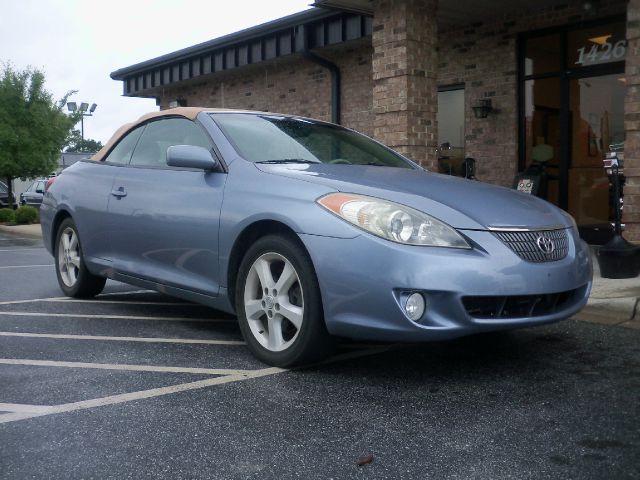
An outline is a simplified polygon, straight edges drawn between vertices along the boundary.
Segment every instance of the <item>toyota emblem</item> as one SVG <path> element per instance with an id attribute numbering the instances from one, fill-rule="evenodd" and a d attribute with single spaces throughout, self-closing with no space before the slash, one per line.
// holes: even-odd
<path id="1" fill-rule="evenodd" d="M 541 252 L 545 254 L 550 254 L 555 250 L 555 246 L 554 241 L 544 236 L 541 235 L 537 237 L 536 243 Z"/>

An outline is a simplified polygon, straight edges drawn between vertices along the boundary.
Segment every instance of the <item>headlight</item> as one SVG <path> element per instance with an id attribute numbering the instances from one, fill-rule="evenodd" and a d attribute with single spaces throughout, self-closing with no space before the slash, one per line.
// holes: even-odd
<path id="1" fill-rule="evenodd" d="M 373 197 L 351 194 L 335 193 L 324 196 L 317 200 L 320 205 L 350 223 L 373 234 L 385 239 L 404 244 L 426 246 L 436 246 L 458 248 L 471 248 L 461 235 L 451 227 L 440 221 L 426 214 L 406 206 Z"/>

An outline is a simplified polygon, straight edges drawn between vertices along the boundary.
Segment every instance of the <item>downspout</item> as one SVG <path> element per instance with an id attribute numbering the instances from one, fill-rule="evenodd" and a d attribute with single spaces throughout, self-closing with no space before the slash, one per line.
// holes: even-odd
<path id="1" fill-rule="evenodd" d="M 333 63 L 324 58 L 317 55 L 307 50 L 305 50 L 302 54 L 304 58 L 324 67 L 330 71 L 331 75 L 331 121 L 336 124 L 340 124 L 341 118 L 340 101 L 341 103 L 341 77 L 339 68 Z"/>
<path id="2" fill-rule="evenodd" d="M 308 30 L 305 28 L 303 32 L 304 38 L 304 48 L 301 55 L 308 60 L 321 66 L 329 70 L 331 75 L 331 122 L 339 125 L 341 121 L 341 76 L 339 67 L 332 62 L 310 51 L 308 47 Z"/>

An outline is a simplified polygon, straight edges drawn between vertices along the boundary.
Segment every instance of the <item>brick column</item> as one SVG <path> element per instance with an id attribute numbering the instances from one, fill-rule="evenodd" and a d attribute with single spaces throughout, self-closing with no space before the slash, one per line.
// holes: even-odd
<path id="1" fill-rule="evenodd" d="M 626 225 L 625 239 L 639 243 L 640 239 L 640 0 L 630 0 L 628 5 L 627 18 L 627 38 L 628 42 L 626 60 L 626 78 L 627 92 L 625 102 L 625 126 L 626 134 L 624 167 L 625 165 L 626 185 L 624 191 L 624 200 L 623 221 Z"/>
<path id="2" fill-rule="evenodd" d="M 436 16 L 437 0 L 374 0 L 373 36 L 372 40 L 374 51 L 372 60 L 374 85 L 373 94 L 373 108 L 375 116 L 374 131 L 375 138 L 424 166 L 435 170 L 437 163 L 436 151 L 437 141 L 437 31 Z"/>

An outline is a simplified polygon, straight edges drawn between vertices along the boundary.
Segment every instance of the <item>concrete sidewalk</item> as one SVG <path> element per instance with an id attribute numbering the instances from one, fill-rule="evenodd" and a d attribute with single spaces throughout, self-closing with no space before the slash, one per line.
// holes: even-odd
<path id="1" fill-rule="evenodd" d="M 640 278 L 614 280 L 601 278 L 594 247 L 592 247 L 594 268 L 594 282 L 588 305 L 575 318 L 589 322 L 611 325 L 619 325 L 632 328 L 640 329 L 640 314 L 635 315 L 640 301 Z M 0 232 L 13 234 L 17 236 L 29 238 L 42 238 L 42 233 L 39 223 L 32 225 L 20 225 L 14 226 L 0 225 Z"/>
<path id="2" fill-rule="evenodd" d="M 619 325 L 632 328 L 640 329 L 640 316 L 636 313 L 640 299 L 640 277 L 628 279 L 606 279 L 601 277 L 599 267 L 595 253 L 596 249 L 592 247 L 592 254 L 594 269 L 593 287 L 587 307 L 575 317 L 581 320 L 596 323 L 612 325 Z"/>

